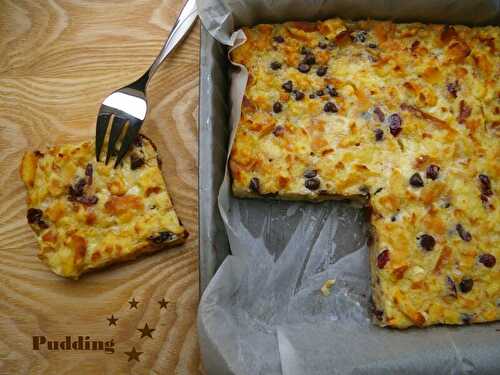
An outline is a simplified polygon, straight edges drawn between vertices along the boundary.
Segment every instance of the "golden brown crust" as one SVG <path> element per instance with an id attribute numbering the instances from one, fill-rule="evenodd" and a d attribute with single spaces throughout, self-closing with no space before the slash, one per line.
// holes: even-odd
<path id="1" fill-rule="evenodd" d="M 460 324 L 500 320 L 500 225 L 498 180 L 500 171 L 500 79 L 499 27 L 478 27 L 408 24 L 373 21 L 354 22 L 332 19 L 313 23 L 291 22 L 280 25 L 262 25 L 243 29 L 248 40 L 232 52 L 232 60 L 247 67 L 249 75 L 239 124 L 229 161 L 234 195 L 242 197 L 269 196 L 281 199 L 323 200 L 328 198 L 369 196 L 374 234 L 371 249 L 372 284 L 377 324 L 400 328 L 438 324 Z"/>
<path id="2" fill-rule="evenodd" d="M 94 145 L 90 142 L 51 147 L 45 154 L 38 152 L 26 152 L 21 163 L 20 175 L 28 191 L 28 222 L 36 234 L 40 247 L 38 257 L 58 275 L 76 279 L 83 273 L 115 263 L 135 258 L 140 255 L 183 243 L 188 235 L 175 214 L 159 168 L 156 149 L 150 140 L 141 135 L 121 167 L 115 169 L 110 165 L 95 161 Z"/>

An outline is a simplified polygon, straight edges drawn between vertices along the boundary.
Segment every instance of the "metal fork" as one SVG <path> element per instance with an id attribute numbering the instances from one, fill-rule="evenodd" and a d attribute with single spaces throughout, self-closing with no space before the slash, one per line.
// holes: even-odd
<path id="1" fill-rule="evenodd" d="M 96 158 L 99 162 L 101 150 L 104 144 L 109 123 L 112 118 L 112 124 L 109 136 L 105 163 L 107 164 L 112 156 L 116 153 L 116 159 L 114 167 L 118 166 L 137 136 L 147 113 L 148 105 L 146 94 L 146 89 L 149 81 L 160 65 L 188 33 L 197 17 L 197 11 L 196 0 L 187 0 L 172 30 L 161 51 L 149 69 L 136 81 L 114 92 L 103 101 L 98 114 L 96 126 Z M 121 143 L 120 149 L 116 152 L 116 144 L 126 126 L 126 131 Z"/>

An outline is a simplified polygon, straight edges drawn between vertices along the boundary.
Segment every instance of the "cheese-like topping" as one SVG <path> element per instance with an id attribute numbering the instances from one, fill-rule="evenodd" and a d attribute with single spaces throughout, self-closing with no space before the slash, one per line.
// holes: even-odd
<path id="1" fill-rule="evenodd" d="M 261 25 L 244 29 L 248 41 L 232 52 L 232 59 L 248 69 L 249 75 L 240 120 L 230 158 L 234 194 L 238 196 L 270 195 L 280 198 L 317 200 L 341 197 L 358 198 L 364 196 L 370 207 L 373 236 L 371 243 L 371 266 L 375 317 L 377 324 L 400 327 L 492 321 L 500 318 L 500 254 L 499 174 L 500 170 L 500 79 L 499 27 L 478 27 L 408 24 L 374 21 L 353 22 L 333 19 L 316 23 L 291 22 L 279 25 Z"/>

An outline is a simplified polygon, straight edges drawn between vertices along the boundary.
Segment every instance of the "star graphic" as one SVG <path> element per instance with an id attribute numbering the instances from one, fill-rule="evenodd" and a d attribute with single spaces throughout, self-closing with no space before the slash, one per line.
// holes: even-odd
<path id="1" fill-rule="evenodd" d="M 114 317 L 113 313 L 110 318 L 107 318 L 107 319 L 109 322 L 109 326 L 113 325 L 116 326 L 116 322 L 120 319 Z"/>
<path id="2" fill-rule="evenodd" d="M 139 362 L 140 362 L 139 356 L 144 352 L 140 352 L 136 351 L 135 347 L 134 346 L 130 352 L 124 352 L 128 357 L 128 362 L 133 361 L 131 360 L 135 360 Z"/>
<path id="3" fill-rule="evenodd" d="M 134 298 L 131 300 L 127 302 L 130 304 L 130 309 L 134 308 L 137 309 L 137 306 L 139 302 L 134 299 L 136 298 Z"/>
<path id="4" fill-rule="evenodd" d="M 166 301 L 163 297 L 160 301 L 157 302 L 160 304 L 160 311 L 163 308 L 165 308 L 166 310 L 167 306 L 167 304 L 170 302 Z"/>
<path id="5" fill-rule="evenodd" d="M 152 338 L 152 332 L 156 329 L 153 329 L 149 328 L 147 323 L 146 323 L 143 329 L 136 329 L 141 332 L 141 338 L 145 337 L 149 337 Z"/>

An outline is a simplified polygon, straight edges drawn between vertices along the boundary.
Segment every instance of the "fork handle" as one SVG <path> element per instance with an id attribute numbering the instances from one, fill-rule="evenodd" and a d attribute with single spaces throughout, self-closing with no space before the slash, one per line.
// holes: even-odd
<path id="1" fill-rule="evenodd" d="M 163 46 L 161 51 L 147 72 L 147 79 L 148 81 L 154 74 L 160 65 L 164 60 L 186 36 L 192 27 L 198 15 L 196 0 L 187 0 L 178 17 L 170 33 L 168 38 Z"/>

